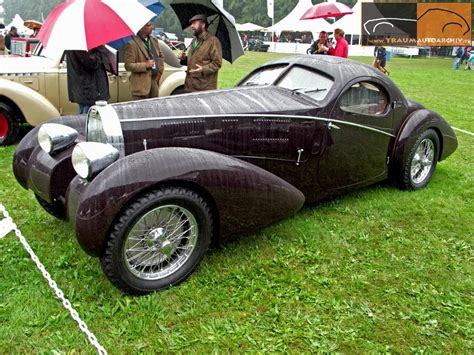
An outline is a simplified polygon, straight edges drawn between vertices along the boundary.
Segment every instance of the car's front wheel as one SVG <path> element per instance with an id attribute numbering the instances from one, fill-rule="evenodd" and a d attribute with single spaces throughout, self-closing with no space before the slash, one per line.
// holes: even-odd
<path id="1" fill-rule="evenodd" d="M 15 114 L 14 110 L 6 103 L 0 102 L 0 146 L 10 145 L 14 143 L 17 137 L 20 130 L 20 123 Z"/>
<path id="2" fill-rule="evenodd" d="M 114 286 L 127 293 L 134 294 L 145 294 L 175 285 L 186 279 L 196 267 L 201 260 L 211 241 L 212 225 L 212 219 L 210 210 L 203 198 L 193 191 L 185 188 L 171 187 L 153 191 L 139 198 L 128 206 L 123 212 L 113 227 L 106 246 L 101 258 L 101 263 L 104 273 Z"/>
<path id="3" fill-rule="evenodd" d="M 398 183 L 401 189 L 408 190 L 416 190 L 425 187 L 430 181 L 435 170 L 439 156 L 439 151 L 440 147 L 439 138 L 436 132 L 432 129 L 428 129 L 420 135 L 411 149 L 407 159 L 403 162 L 402 169 L 398 178 Z"/>

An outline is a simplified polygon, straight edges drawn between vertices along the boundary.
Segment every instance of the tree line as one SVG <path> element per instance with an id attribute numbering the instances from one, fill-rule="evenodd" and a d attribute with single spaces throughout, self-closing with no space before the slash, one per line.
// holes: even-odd
<path id="1" fill-rule="evenodd" d="M 20 14 L 24 20 L 30 19 L 41 21 L 51 12 L 54 7 L 64 1 L 62 0 L 4 0 L 2 5 L 4 9 L 3 16 L 6 23 L 10 22 L 16 14 Z M 242 23 L 251 22 L 266 27 L 271 25 L 272 21 L 267 15 L 267 0 L 224 0 L 224 6 L 235 18 L 238 23 Z M 178 19 L 169 5 L 172 0 L 161 0 L 161 2 L 166 8 L 164 12 L 155 20 L 155 26 L 163 28 L 168 32 L 182 33 Z M 275 14 L 275 23 L 285 17 L 297 4 L 299 0 L 274 0 Z M 390 2 L 394 3 L 399 2 L 469 2 L 469 0 L 376 0 L 373 2 Z M 340 0 L 338 1 L 352 7 L 358 0 Z M 313 4 L 324 2 L 326 0 L 312 0 Z M 473 24 L 474 22 L 474 5 L 473 8 Z"/>
<path id="2" fill-rule="evenodd" d="M 17 13 L 25 20 L 29 19 L 41 21 L 51 12 L 54 7 L 64 1 L 62 0 L 4 0 L 3 5 L 4 11 L 3 16 L 6 23 L 10 22 Z M 272 21 L 267 15 L 267 0 L 224 0 L 224 6 L 227 11 L 233 15 L 238 23 L 242 23 L 251 22 L 265 27 L 271 25 Z M 172 0 L 160 0 L 166 9 L 155 21 L 157 27 L 161 27 L 170 32 L 181 33 L 182 30 L 175 14 L 169 5 Z M 297 4 L 299 0 L 274 0 L 275 6 L 275 22 L 277 22 L 286 16 Z M 340 0 L 341 2 L 353 7 L 357 0 Z M 322 2 L 325 0 L 312 0 L 314 4 Z"/>

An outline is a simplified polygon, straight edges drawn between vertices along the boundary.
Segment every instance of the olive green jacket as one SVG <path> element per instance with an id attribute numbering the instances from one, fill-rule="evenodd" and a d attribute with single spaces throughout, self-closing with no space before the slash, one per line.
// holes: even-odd
<path id="1" fill-rule="evenodd" d="M 194 37 L 191 43 L 187 58 L 184 62 L 188 67 L 185 83 L 185 90 L 192 92 L 199 91 L 213 90 L 217 89 L 217 84 L 218 72 L 222 65 L 222 49 L 221 44 L 218 38 L 208 32 L 204 32 L 200 37 Z M 190 70 L 195 69 L 197 64 L 203 67 L 203 71 L 198 73 L 190 73 Z"/>

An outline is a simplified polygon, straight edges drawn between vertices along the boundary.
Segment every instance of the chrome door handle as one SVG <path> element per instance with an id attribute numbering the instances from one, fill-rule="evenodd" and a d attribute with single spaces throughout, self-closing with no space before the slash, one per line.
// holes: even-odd
<path id="1" fill-rule="evenodd" d="M 336 125 L 331 122 L 329 122 L 328 127 L 328 129 L 334 129 L 332 128 L 339 130 L 340 128 L 340 127 Z"/>
<path id="2" fill-rule="evenodd" d="M 297 151 L 298 153 L 298 157 L 296 163 L 297 167 L 298 166 L 300 165 L 301 157 L 301 156 L 304 151 L 303 149 L 299 149 Z"/>

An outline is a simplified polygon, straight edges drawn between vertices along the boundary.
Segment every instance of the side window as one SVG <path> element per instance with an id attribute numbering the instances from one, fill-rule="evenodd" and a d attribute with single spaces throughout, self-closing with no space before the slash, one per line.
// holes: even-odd
<path id="1" fill-rule="evenodd" d="M 359 114 L 370 115 L 379 115 L 384 113 L 388 105 L 388 96 L 384 89 L 377 85 L 367 82 L 359 82 L 350 87 L 344 94 L 340 102 L 340 107 L 342 111 Z"/>

